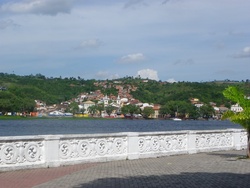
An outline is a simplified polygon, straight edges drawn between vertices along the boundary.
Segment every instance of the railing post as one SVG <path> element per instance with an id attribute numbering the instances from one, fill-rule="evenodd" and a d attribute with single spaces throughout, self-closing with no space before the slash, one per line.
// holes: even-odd
<path id="1" fill-rule="evenodd" d="M 237 150 L 241 150 L 242 148 L 240 138 L 241 140 L 241 130 L 237 129 L 232 129 L 232 133 L 233 139 L 232 137 L 233 142 L 232 145 L 233 143 L 233 148 Z"/>
<path id="2" fill-rule="evenodd" d="M 45 158 L 46 166 L 49 167 L 56 167 L 60 166 L 59 155 L 59 137 L 54 135 L 49 135 L 45 137 Z"/>
<path id="3" fill-rule="evenodd" d="M 128 133 L 128 152 L 127 157 L 129 160 L 134 159 L 138 159 L 139 157 L 139 140 L 138 133 Z"/>
<path id="4" fill-rule="evenodd" d="M 188 131 L 187 137 L 188 135 L 187 143 L 188 141 L 187 146 L 187 150 L 189 154 L 192 154 L 197 153 L 196 142 L 196 131 Z"/>

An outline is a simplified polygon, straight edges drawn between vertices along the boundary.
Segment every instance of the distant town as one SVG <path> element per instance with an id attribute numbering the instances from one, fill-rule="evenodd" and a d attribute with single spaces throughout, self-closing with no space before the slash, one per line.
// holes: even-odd
<path id="1" fill-rule="evenodd" d="M 45 116 L 63 117 L 61 116 L 90 117 L 115 118 L 124 118 L 131 117 L 130 114 L 122 114 L 121 111 L 122 107 L 129 105 L 133 105 L 138 106 L 141 112 L 143 112 L 145 108 L 151 108 L 153 111 L 149 117 L 154 119 L 161 118 L 167 118 L 164 116 L 160 113 L 161 105 L 155 104 L 143 103 L 136 99 L 124 97 L 122 99 L 119 95 L 117 96 L 104 96 L 98 91 L 89 94 L 85 93 L 80 95 L 76 98 L 70 101 L 66 101 L 56 105 L 48 106 L 43 102 L 39 100 L 36 100 L 36 112 L 31 112 L 30 116 L 38 116 L 40 117 Z M 230 109 L 226 107 L 217 107 L 212 101 L 210 104 L 213 108 L 214 112 L 211 114 L 210 118 L 214 119 L 219 120 L 224 112 L 230 110 L 234 112 L 239 112 L 243 111 L 242 107 L 237 104 L 232 105 Z M 196 98 L 192 98 L 189 102 L 193 105 L 199 110 L 204 104 Z M 71 103 L 78 103 L 78 112 L 72 113 L 66 112 Z M 103 104 L 103 109 L 100 114 L 96 111 L 93 115 L 90 109 L 94 106 L 99 104 Z M 115 107 L 109 115 L 105 110 L 106 106 L 110 106 Z M 133 114 L 133 118 L 143 118 L 143 115 L 140 113 L 136 114 Z M 182 119 L 188 119 L 188 114 L 185 114 L 185 117 Z M 176 110 L 176 115 L 178 118 L 178 113 Z M 166 117 L 171 119 L 171 115 Z M 92 102 L 98 100 L 98 103 Z M 201 119 L 203 117 L 198 117 Z"/>
<path id="2" fill-rule="evenodd" d="M 220 120 L 222 115 L 226 111 L 240 112 L 244 109 L 238 104 L 232 104 L 223 99 L 222 90 L 229 84 L 241 84 L 243 86 L 247 84 L 248 89 L 249 81 L 244 82 L 232 81 L 228 80 L 216 81 L 209 83 L 191 83 L 187 82 L 171 83 L 138 78 L 128 77 L 116 80 L 105 80 L 101 81 L 93 80 L 90 81 L 79 78 L 47 78 L 42 75 L 21 76 L 13 75 L 1 74 L 0 81 L 0 96 L 4 96 L 0 100 L 0 115 L 12 116 L 51 117 L 79 117 L 106 118 L 161 119 L 185 120 L 190 119 L 209 119 Z M 61 96 L 72 90 L 79 89 L 73 93 L 78 91 L 85 90 L 84 92 L 79 92 L 75 97 L 52 104 L 42 99 L 47 94 L 41 95 L 41 92 L 51 92 L 57 85 L 62 85 L 57 89 L 64 89 L 60 91 L 55 90 L 53 95 L 48 96 Z M 22 103 L 23 107 L 18 111 L 11 110 L 11 106 L 7 108 L 6 104 L 11 105 L 10 96 L 22 96 L 21 101 L 26 97 L 30 99 L 38 95 L 42 98 L 34 98 L 34 107 L 31 111 L 24 107 L 26 103 Z M 31 93 L 39 89 L 40 93 Z M 27 85 L 20 85 L 24 83 L 24 80 Z"/>

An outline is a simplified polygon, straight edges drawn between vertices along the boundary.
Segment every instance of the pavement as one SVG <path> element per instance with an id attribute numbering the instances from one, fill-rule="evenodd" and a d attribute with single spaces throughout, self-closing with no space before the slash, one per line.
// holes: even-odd
<path id="1" fill-rule="evenodd" d="M 239 151 L 220 151 L 216 152 L 180 155 L 134 160 L 115 161 L 102 163 L 93 163 L 73 165 L 54 168 L 32 169 L 4 172 L 0 172 L 0 187 L 3 188 L 86 188 L 184 188 L 188 187 L 211 188 L 235 188 L 239 187 L 241 188 L 250 187 L 250 159 L 244 158 L 246 151 L 243 150 Z"/>

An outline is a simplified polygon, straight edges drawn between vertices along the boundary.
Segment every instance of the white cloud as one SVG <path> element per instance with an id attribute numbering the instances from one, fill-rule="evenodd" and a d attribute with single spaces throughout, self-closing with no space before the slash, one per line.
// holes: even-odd
<path id="1" fill-rule="evenodd" d="M 154 80 L 158 80 L 157 81 L 159 80 L 157 71 L 150 69 L 142 69 L 144 70 L 140 70 L 137 72 L 137 76 L 140 76 L 142 78 L 146 78 Z"/>
<path id="2" fill-rule="evenodd" d="M 172 83 L 178 82 L 173 78 L 171 78 L 167 80 L 167 82 Z"/>
<path id="3" fill-rule="evenodd" d="M 240 53 L 233 55 L 234 58 L 250 58 L 250 47 L 248 46 L 244 48 Z"/>
<path id="4" fill-rule="evenodd" d="M 100 71 L 96 73 L 96 77 L 99 79 L 116 79 L 120 77 L 118 74 L 111 74 L 107 71 Z"/>
<path id="5" fill-rule="evenodd" d="M 73 2 L 73 0 L 25 0 L 21 2 L 11 3 L 12 2 L 4 4 L 0 7 L 0 11 L 4 12 L 23 13 L 39 14 L 48 15 L 56 15 L 59 13 L 70 13 Z"/>
<path id="6" fill-rule="evenodd" d="M 103 79 L 107 78 L 109 74 L 107 71 L 100 71 L 96 73 L 96 77 Z"/>
<path id="7" fill-rule="evenodd" d="M 97 39 L 89 39 L 87 40 L 86 40 L 80 43 L 81 44 L 77 47 L 75 48 L 80 49 L 93 48 L 97 48 L 101 46 L 103 43 L 101 40 Z"/>
<path id="8" fill-rule="evenodd" d="M 114 75 L 110 75 L 112 76 L 109 78 L 114 79 L 120 78 L 119 74 L 112 74 Z"/>
<path id="9" fill-rule="evenodd" d="M 61 76 L 78 76 L 82 71 L 85 78 L 96 78 L 96 73 L 100 70 L 107 70 L 106 76 L 100 72 L 98 76 L 108 78 L 115 74 L 132 76 L 131 65 L 135 71 L 134 76 L 139 69 L 150 68 L 158 71 L 158 75 L 162 81 L 171 78 L 193 81 L 223 79 L 224 75 L 214 75 L 210 70 L 222 70 L 226 67 L 238 71 L 242 70 L 242 74 L 236 74 L 226 75 L 227 78 L 249 79 L 249 72 L 250 64 L 245 64 L 249 59 L 249 45 L 246 40 L 250 33 L 249 7 L 250 1 L 242 0 L 233 1 L 223 0 L 219 1 L 213 0 L 200 1 L 196 0 L 187 1 L 183 0 L 127 0 L 119 1 L 111 0 L 103 1 L 47 0 L 0 0 L 0 52 L 1 62 L 5 62 L 1 67 L 1 71 L 9 71 L 9 69 L 2 67 L 8 65 L 12 65 L 11 70 L 18 71 L 19 62 L 28 62 L 24 74 L 39 73 L 46 75 L 61 74 Z M 41 64 L 48 62 L 47 69 L 38 69 L 34 62 Z M 56 65 L 61 69 L 54 69 L 54 62 L 64 63 L 65 66 Z M 23 27 L 12 27 L 15 23 L 19 24 Z M 228 58 L 225 54 L 231 54 L 232 58 Z M 232 49 L 239 49 L 235 51 L 232 53 Z M 209 35 L 212 31 L 215 35 Z M 101 41 L 105 41 L 105 47 Z M 114 61 L 120 65 L 114 65 Z M 197 65 L 188 66 L 194 63 Z M 126 3 L 127 8 L 123 8 Z M 215 44 L 220 50 L 216 49 Z"/>
<path id="10" fill-rule="evenodd" d="M 245 47 L 243 50 L 244 53 L 250 54 L 250 47 Z"/>
<path id="11" fill-rule="evenodd" d="M 124 63 L 130 63 L 143 61 L 147 58 L 141 53 L 134 53 L 136 54 L 131 54 L 124 56 L 120 58 L 119 62 Z"/>

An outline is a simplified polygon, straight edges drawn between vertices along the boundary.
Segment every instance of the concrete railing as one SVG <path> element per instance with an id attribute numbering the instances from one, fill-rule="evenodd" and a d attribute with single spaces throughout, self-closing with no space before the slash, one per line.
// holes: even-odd
<path id="1" fill-rule="evenodd" d="M 201 152 L 206 152 L 222 150 L 239 150 L 247 147 L 247 135 L 245 131 L 240 129 L 232 129 L 230 130 L 196 131 L 155 132 L 134 133 L 132 132 L 125 133 L 74 135 L 53 135 L 31 136 L 0 137 L 0 171 L 12 170 L 29 168 L 48 167 L 55 167 L 63 165 L 92 162 L 102 162 L 115 160 L 136 159 L 154 157 L 165 156 L 179 154 L 191 154 Z"/>

